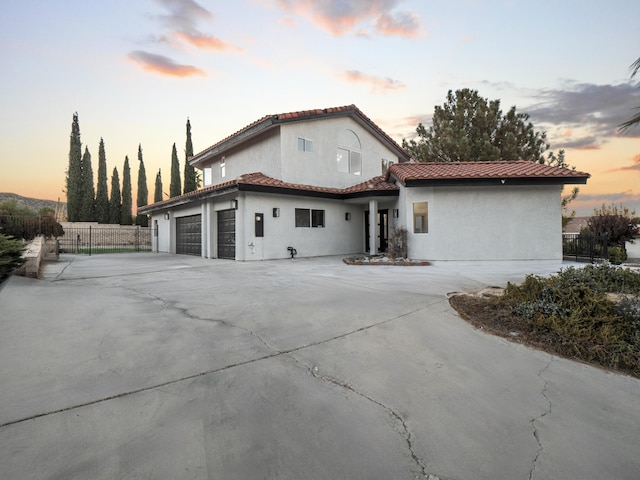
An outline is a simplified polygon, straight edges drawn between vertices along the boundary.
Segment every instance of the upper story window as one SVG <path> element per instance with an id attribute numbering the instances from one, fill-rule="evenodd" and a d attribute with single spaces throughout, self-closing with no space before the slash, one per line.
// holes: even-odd
<path id="1" fill-rule="evenodd" d="M 362 165 L 361 144 L 359 139 L 353 131 L 349 130 L 345 130 L 340 135 L 338 139 L 337 158 L 337 166 L 338 172 L 349 173 L 356 175 L 362 175 Z"/>
<path id="2" fill-rule="evenodd" d="M 394 163 L 393 161 L 385 159 L 382 159 L 381 161 L 381 165 L 382 175 L 385 175 L 388 170 Z"/>
<path id="3" fill-rule="evenodd" d="M 211 166 L 209 166 L 204 168 L 204 186 L 208 186 L 212 184 L 213 182 L 212 174 L 212 170 Z"/>
<path id="4" fill-rule="evenodd" d="M 312 140 L 307 139 L 300 137 L 298 137 L 298 150 L 304 152 L 313 152 L 313 144 Z"/>
<path id="5" fill-rule="evenodd" d="M 220 177 L 223 178 L 225 177 L 226 173 L 226 157 L 222 156 L 220 160 Z"/>

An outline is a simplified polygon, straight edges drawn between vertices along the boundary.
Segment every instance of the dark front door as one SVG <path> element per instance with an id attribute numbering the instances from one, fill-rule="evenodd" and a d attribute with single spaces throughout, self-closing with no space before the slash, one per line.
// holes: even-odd
<path id="1" fill-rule="evenodd" d="M 176 253 L 200 256 L 201 252 L 202 239 L 201 232 L 201 215 L 194 215 L 176 218 Z"/>
<path id="2" fill-rule="evenodd" d="M 378 210 L 378 216 L 376 226 L 376 234 L 378 241 L 378 253 L 386 252 L 388 243 L 388 209 L 383 210 Z M 369 211 L 365 211 L 365 246 L 366 252 L 370 252 L 369 231 Z"/>
<path id="3" fill-rule="evenodd" d="M 217 231 L 218 253 L 218 258 L 222 258 L 235 260 L 235 229 L 236 225 L 235 218 L 235 212 L 234 208 L 229 210 L 218 211 Z"/>

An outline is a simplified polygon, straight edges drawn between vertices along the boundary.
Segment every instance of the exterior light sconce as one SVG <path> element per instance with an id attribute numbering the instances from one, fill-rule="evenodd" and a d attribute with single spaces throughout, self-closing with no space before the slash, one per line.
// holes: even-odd
<path id="1" fill-rule="evenodd" d="M 171 219 L 170 218 L 170 213 L 168 212 L 167 211 L 164 215 L 164 219 L 167 220 Z"/>
<path id="2" fill-rule="evenodd" d="M 393 209 L 393 218 L 399 218 L 399 209 Z"/>
<path id="3" fill-rule="evenodd" d="M 351 217 L 351 213 L 350 212 L 346 212 L 345 215 L 345 219 L 346 221 L 350 221 Z"/>
<path id="4" fill-rule="evenodd" d="M 280 209 L 278 208 L 273 208 L 273 214 L 272 214 L 274 218 L 276 218 L 280 216 Z"/>
<path id="5" fill-rule="evenodd" d="M 237 210 L 238 208 L 238 200 L 236 199 L 234 199 L 230 201 L 231 209 L 233 209 Z"/>

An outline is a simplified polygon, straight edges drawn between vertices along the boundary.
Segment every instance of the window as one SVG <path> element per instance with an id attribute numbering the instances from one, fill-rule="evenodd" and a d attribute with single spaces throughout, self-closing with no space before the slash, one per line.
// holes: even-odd
<path id="1" fill-rule="evenodd" d="M 223 178 L 225 177 L 226 173 L 226 157 L 223 156 L 220 160 L 220 177 Z"/>
<path id="2" fill-rule="evenodd" d="M 322 228 L 326 225 L 324 225 L 325 210 L 317 210 L 303 209 L 295 208 L 295 227 L 305 227 Z"/>
<path id="3" fill-rule="evenodd" d="M 390 166 L 394 164 L 394 162 L 390 160 L 382 159 L 381 161 L 381 165 L 382 175 L 385 175 L 388 170 L 390 167 Z"/>
<path id="4" fill-rule="evenodd" d="M 413 215 L 414 219 L 413 232 L 416 233 L 428 233 L 428 202 L 417 202 L 413 204 Z"/>
<path id="5" fill-rule="evenodd" d="M 362 175 L 362 167 L 361 144 L 356 134 L 350 130 L 346 130 L 338 137 L 337 160 L 337 168 L 338 172 L 358 175 Z"/>
<path id="6" fill-rule="evenodd" d="M 212 168 L 210 167 L 205 167 L 204 170 L 204 186 L 208 186 L 212 184 L 213 180 L 212 179 Z"/>
<path id="7" fill-rule="evenodd" d="M 313 144 L 312 140 L 307 139 L 299 137 L 298 138 L 298 150 L 304 152 L 313 152 Z"/>

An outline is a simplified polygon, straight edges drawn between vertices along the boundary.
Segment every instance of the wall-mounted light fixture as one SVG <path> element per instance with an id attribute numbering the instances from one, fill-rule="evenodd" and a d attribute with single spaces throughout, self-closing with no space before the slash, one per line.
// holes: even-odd
<path id="1" fill-rule="evenodd" d="M 170 213 L 168 212 L 167 211 L 164 215 L 164 219 L 167 220 L 171 219 L 170 218 Z"/>
<path id="2" fill-rule="evenodd" d="M 351 213 L 350 212 L 346 212 L 345 215 L 345 219 L 346 221 L 350 221 L 351 217 Z"/>
<path id="3" fill-rule="evenodd" d="M 273 214 L 272 214 L 274 218 L 276 218 L 280 216 L 280 209 L 278 208 L 273 208 Z"/>
<path id="4" fill-rule="evenodd" d="M 398 218 L 399 216 L 399 209 L 393 209 L 393 218 Z"/>
<path id="5" fill-rule="evenodd" d="M 232 199 L 230 203 L 231 207 L 231 209 L 238 209 L 238 200 L 236 199 Z"/>

